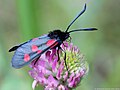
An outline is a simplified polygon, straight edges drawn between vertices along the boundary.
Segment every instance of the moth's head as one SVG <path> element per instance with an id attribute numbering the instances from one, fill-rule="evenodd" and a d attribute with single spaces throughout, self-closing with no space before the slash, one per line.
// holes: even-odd
<path id="1" fill-rule="evenodd" d="M 52 39 L 59 39 L 63 41 L 67 39 L 69 37 L 69 33 L 68 32 L 64 32 L 58 29 L 50 32 L 49 32 L 48 36 Z"/>

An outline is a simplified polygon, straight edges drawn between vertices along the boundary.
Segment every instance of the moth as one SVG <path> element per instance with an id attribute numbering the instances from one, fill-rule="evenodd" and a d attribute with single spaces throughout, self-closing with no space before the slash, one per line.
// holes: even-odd
<path id="1" fill-rule="evenodd" d="M 14 55 L 13 55 L 11 63 L 12 63 L 12 67 L 16 68 L 20 68 L 31 63 L 34 59 L 35 60 L 37 61 L 42 54 L 46 52 L 46 51 L 50 49 L 57 48 L 59 49 L 61 44 L 64 43 L 62 42 L 69 38 L 71 33 L 73 32 L 82 31 L 93 31 L 98 29 L 94 28 L 87 28 L 79 29 L 68 31 L 72 24 L 85 12 L 86 8 L 86 4 L 85 3 L 84 8 L 75 18 L 76 19 L 72 19 L 74 20 L 70 23 L 65 31 L 58 30 L 54 30 L 50 32 L 49 33 L 39 37 L 35 38 L 32 39 L 26 42 L 13 47 L 8 51 L 10 52 L 15 51 Z"/>

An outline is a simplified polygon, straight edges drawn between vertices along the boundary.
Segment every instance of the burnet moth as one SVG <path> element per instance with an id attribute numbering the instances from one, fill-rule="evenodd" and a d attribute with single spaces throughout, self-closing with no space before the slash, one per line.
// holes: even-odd
<path id="1" fill-rule="evenodd" d="M 98 29 L 94 28 L 91 28 L 79 29 L 68 31 L 71 26 L 78 18 L 79 17 L 85 12 L 86 8 L 86 4 L 85 4 L 84 8 L 76 17 L 68 26 L 66 30 L 64 32 L 60 30 L 56 30 L 49 32 L 49 33 L 39 37 L 35 38 L 32 39 L 26 42 L 16 46 L 12 47 L 9 51 L 10 52 L 15 51 L 15 53 L 14 54 L 11 63 L 12 61 L 12 66 L 15 68 L 20 68 L 31 63 L 34 60 L 40 59 L 38 58 L 45 52 L 50 49 L 55 48 L 60 48 L 60 46 L 63 42 L 64 41 L 70 37 L 70 33 L 78 31 L 93 31 Z"/>

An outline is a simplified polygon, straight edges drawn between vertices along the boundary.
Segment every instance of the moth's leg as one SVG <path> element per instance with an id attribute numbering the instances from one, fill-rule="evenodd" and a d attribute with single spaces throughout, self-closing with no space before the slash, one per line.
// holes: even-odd
<path id="1" fill-rule="evenodd" d="M 65 65 L 68 72 L 68 70 L 66 60 L 66 52 L 63 51 L 65 55 L 64 57 Z"/>
<path id="2" fill-rule="evenodd" d="M 72 38 L 70 36 L 69 39 L 70 37 L 69 42 L 71 43 Z"/>
<path id="3" fill-rule="evenodd" d="M 58 62 L 60 59 L 59 54 L 59 50 L 62 50 L 64 52 L 65 56 L 64 55 L 65 66 L 68 72 L 68 70 L 66 60 L 66 53 L 59 45 L 57 52 L 58 58 Z"/>
<path id="4" fill-rule="evenodd" d="M 60 48 L 58 47 L 57 52 L 58 58 L 58 62 L 60 59 L 59 52 Z"/>
<path id="5" fill-rule="evenodd" d="M 36 59 L 34 63 L 35 66 L 38 60 L 39 60 L 40 56 L 37 58 Z"/>

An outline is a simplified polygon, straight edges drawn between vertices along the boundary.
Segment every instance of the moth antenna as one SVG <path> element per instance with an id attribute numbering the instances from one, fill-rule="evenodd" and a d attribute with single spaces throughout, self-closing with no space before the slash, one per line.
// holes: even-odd
<path id="1" fill-rule="evenodd" d="M 78 29 L 69 31 L 68 33 L 79 31 L 93 31 L 98 29 L 96 28 L 87 28 L 83 29 Z"/>
<path id="2" fill-rule="evenodd" d="M 68 26 L 65 32 L 67 32 L 73 23 L 85 12 L 86 8 L 86 4 L 85 2 L 84 8 L 75 18 Z"/>

